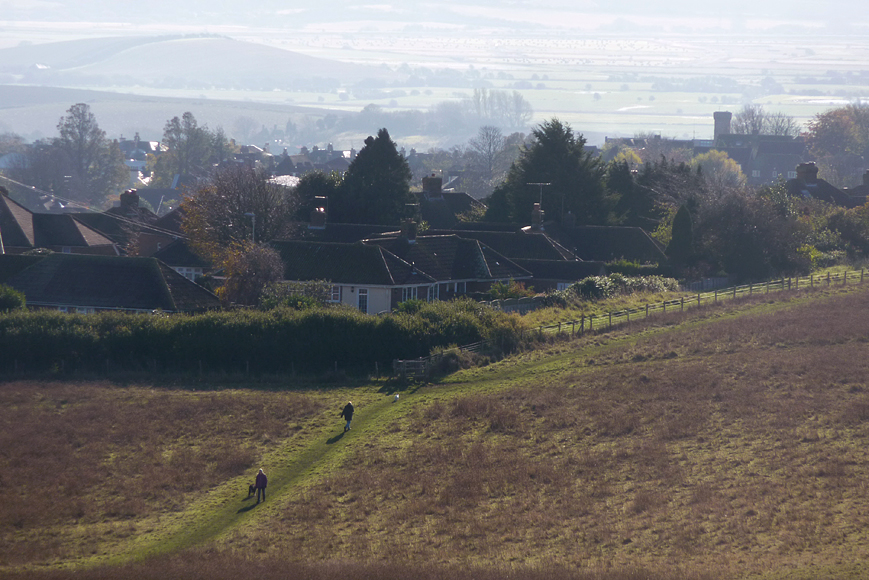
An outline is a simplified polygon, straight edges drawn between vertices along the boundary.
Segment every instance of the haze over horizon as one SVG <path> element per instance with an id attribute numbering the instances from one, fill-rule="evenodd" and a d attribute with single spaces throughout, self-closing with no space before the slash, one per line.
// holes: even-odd
<path id="1" fill-rule="evenodd" d="M 869 96 L 869 19 L 854 0 L 837 0 L 823 4 L 777 0 L 761 3 L 736 0 L 725 5 L 673 0 L 659 4 L 630 0 L 608 2 L 553 0 L 478 1 L 437 3 L 425 0 L 373 3 L 344 0 L 302 6 L 274 0 L 244 6 L 224 0 L 206 3 L 182 0 L 123 5 L 105 0 L 83 3 L 70 0 L 0 0 L 0 84 L 83 89 L 147 96 L 296 106 L 356 113 L 371 103 L 390 111 L 425 110 L 441 101 L 465 99 L 474 86 L 521 92 L 535 109 L 534 123 L 554 114 L 572 123 L 576 129 L 601 142 L 604 136 L 651 132 L 677 137 L 705 136 L 711 129 L 711 112 L 717 109 L 734 110 L 748 102 L 782 110 L 804 123 L 826 107 Z M 219 63 L 206 63 L 207 54 L 178 52 L 176 62 L 203 62 L 202 75 L 185 72 L 168 60 L 166 77 L 197 79 L 191 87 L 153 79 L 161 63 L 147 63 L 149 72 L 137 80 L 118 79 L 129 50 L 93 56 L 86 67 L 55 70 L 34 82 L 29 76 L 2 72 L 13 50 L 70 40 L 211 34 L 284 51 L 283 56 L 239 44 L 240 56 L 280 63 L 273 74 L 292 77 L 292 54 L 319 58 L 336 64 L 325 67 L 339 72 L 341 63 L 407 72 L 411 79 L 421 70 L 464 78 L 453 85 L 392 83 L 378 93 L 344 83 L 346 73 L 331 72 L 343 84 L 328 91 L 306 92 L 278 85 L 229 89 L 207 76 Z M 49 134 L 63 110 L 59 106 L 11 110 L 9 103 L 0 103 L 0 128 L 34 136 Z M 116 121 L 109 113 L 96 112 L 110 135 L 141 130 L 159 136 L 160 125 Z M 204 104 L 199 115 L 213 126 L 232 124 L 231 113 L 213 114 Z M 285 111 L 258 118 L 249 111 L 237 112 L 267 126 L 288 115 Z M 226 65 L 225 76 L 244 77 L 244 65 Z M 699 79 L 716 79 L 703 88 L 689 85 Z M 132 61 L 131 74 L 142 69 L 142 60 Z M 46 63 L 35 61 L 28 66 L 44 67 Z M 86 71 L 93 81 L 81 80 Z"/>

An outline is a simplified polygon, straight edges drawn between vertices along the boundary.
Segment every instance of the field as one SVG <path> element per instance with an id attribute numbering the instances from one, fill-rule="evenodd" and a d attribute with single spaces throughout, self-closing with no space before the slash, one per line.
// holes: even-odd
<path id="1" fill-rule="evenodd" d="M 360 387 L 299 384 L 127 384 L 5 381 L 0 387 L 0 487 L 6 500 L 0 507 L 0 573 L 7 578 L 232 578 L 251 573 L 263 578 L 582 578 L 593 579 L 864 578 L 869 554 L 869 505 L 864 474 L 869 466 L 869 361 L 865 356 L 869 325 L 869 291 L 856 286 L 768 295 L 654 318 L 608 333 L 558 341 L 489 366 L 462 371 L 433 384 L 405 386 L 378 381 Z M 267 501 L 255 507 L 246 490 L 259 466 L 270 475 Z M 338 412 L 351 397 L 358 410 L 351 432 L 342 433 Z"/>
<path id="2" fill-rule="evenodd" d="M 88 69 L 96 79 L 117 79 L 107 84 L 76 85 L 84 89 L 134 96 L 137 104 L 112 99 L 111 95 L 92 95 L 88 101 L 109 136 L 140 134 L 144 138 L 159 140 L 165 120 L 190 109 L 201 123 L 223 128 L 232 136 L 238 118 L 249 117 L 258 126 L 282 128 L 288 119 L 304 125 L 302 111 L 315 120 L 329 111 L 356 112 L 373 103 L 387 111 L 428 110 L 437 103 L 459 100 L 472 94 L 474 87 L 487 86 L 495 90 L 518 90 L 534 109 L 533 125 L 556 115 L 588 138 L 590 144 L 601 145 L 605 138 L 657 132 L 665 137 L 711 139 L 714 110 L 736 111 L 748 102 L 792 116 L 803 126 L 818 113 L 869 95 L 869 46 L 864 35 L 784 35 L 778 32 L 680 33 L 676 23 L 669 31 L 658 36 L 649 32 L 621 33 L 484 29 L 474 32 L 447 29 L 345 30 L 338 26 L 287 32 L 281 28 L 215 29 L 243 42 L 248 62 L 263 62 L 259 52 L 264 45 L 327 60 L 342 68 L 348 63 L 385 71 L 417 71 L 416 79 L 438 73 L 436 83 L 390 82 L 377 91 L 357 91 L 352 82 L 327 90 L 289 90 L 281 86 L 221 87 L 218 78 L 243 78 L 249 72 L 220 60 L 210 63 L 195 58 L 202 68 L 194 87 L 166 86 L 162 79 L 191 76 L 166 65 L 155 78 L 120 81 L 115 76 L 118 70 L 152 70 L 152 57 L 147 50 L 136 56 L 125 50 L 110 63 L 99 61 Z M 60 99 L 51 105 L 0 106 L 0 130 L 14 130 L 31 138 L 53 135 L 57 120 L 71 103 Z M 477 127 L 469 127 L 446 136 L 391 133 L 400 145 L 421 150 L 466 142 Z M 355 147 L 378 126 L 364 131 L 332 134 L 327 137 L 338 149 Z M 287 70 L 286 58 L 273 62 L 277 79 Z M 114 35 L 124 31 L 99 28 L 91 34 Z M 322 75 L 344 79 L 345 72 L 324 70 Z M 68 32 L 71 36 L 85 34 L 87 27 Z M 25 35 L 25 30 L 9 29 L 12 34 Z M 55 31 L 53 38 L 65 38 Z"/>

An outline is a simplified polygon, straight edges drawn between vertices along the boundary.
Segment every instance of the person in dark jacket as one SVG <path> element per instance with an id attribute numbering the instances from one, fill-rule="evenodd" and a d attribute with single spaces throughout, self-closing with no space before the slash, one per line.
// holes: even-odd
<path id="1" fill-rule="evenodd" d="M 262 501 L 265 501 L 266 497 L 267 477 L 262 468 L 260 468 L 255 480 L 256 491 L 257 495 L 257 505 L 260 501 L 260 494 L 262 497 Z"/>
<path id="2" fill-rule="evenodd" d="M 340 415 L 342 417 L 346 420 L 346 424 L 344 428 L 344 432 L 350 431 L 351 427 L 351 423 L 354 411 L 354 408 L 352 402 L 348 401 L 347 405 L 343 409 Z"/>

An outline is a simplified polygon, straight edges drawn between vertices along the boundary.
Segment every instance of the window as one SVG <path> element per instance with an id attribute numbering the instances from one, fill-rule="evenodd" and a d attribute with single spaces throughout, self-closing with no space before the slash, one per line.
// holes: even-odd
<path id="1" fill-rule="evenodd" d="M 439 297 L 439 284 L 434 284 L 428 288 L 428 293 L 427 300 L 430 301 L 437 300 Z"/>
<path id="2" fill-rule="evenodd" d="M 360 311 L 367 314 L 368 312 L 368 289 L 364 288 L 358 288 L 358 306 Z"/>
<path id="3" fill-rule="evenodd" d="M 757 178 L 761 177 L 761 171 L 759 170 L 752 170 L 752 176 L 753 178 Z"/>
<path id="4" fill-rule="evenodd" d="M 406 287 L 402 288 L 402 297 L 401 301 L 403 302 L 409 300 L 417 299 L 418 295 L 418 288 L 414 286 L 415 287 Z"/>
<path id="5" fill-rule="evenodd" d="M 795 179 L 797 176 L 797 172 L 795 171 L 789 171 L 787 174 L 788 179 Z"/>
<path id="6" fill-rule="evenodd" d="M 773 169 L 771 173 L 771 177 L 775 179 L 776 178 L 778 177 L 778 173 L 777 170 Z"/>
<path id="7" fill-rule="evenodd" d="M 341 286 L 337 285 L 331 286 L 330 296 L 328 301 L 332 303 L 340 303 L 342 294 L 341 290 Z"/>

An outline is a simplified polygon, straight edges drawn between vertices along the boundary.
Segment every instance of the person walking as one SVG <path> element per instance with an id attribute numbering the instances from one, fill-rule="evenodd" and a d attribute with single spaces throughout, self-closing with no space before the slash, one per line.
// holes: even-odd
<path id="1" fill-rule="evenodd" d="M 343 417 L 346 421 L 346 424 L 344 428 L 344 432 L 350 431 L 351 427 L 351 423 L 354 412 L 354 407 L 352 401 L 348 401 L 347 405 L 343 409 L 339 416 Z"/>
<path id="2" fill-rule="evenodd" d="M 262 468 L 260 468 L 255 480 L 255 484 L 257 496 L 256 504 L 260 503 L 260 494 L 262 497 L 262 501 L 264 502 L 266 498 L 267 477 Z"/>

